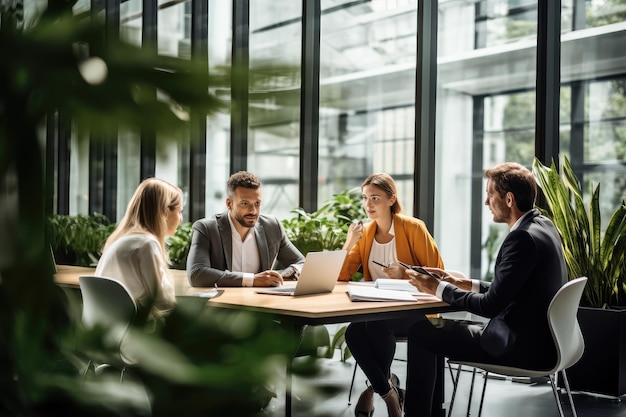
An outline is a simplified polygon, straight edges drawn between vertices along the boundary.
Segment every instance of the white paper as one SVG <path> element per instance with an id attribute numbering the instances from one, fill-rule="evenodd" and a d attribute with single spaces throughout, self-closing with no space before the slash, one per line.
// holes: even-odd
<path id="1" fill-rule="evenodd" d="M 375 281 L 376 288 L 388 290 L 392 290 L 403 291 L 411 293 L 415 295 L 426 295 L 425 293 L 419 292 L 417 288 L 411 284 L 409 280 L 384 278 L 380 278 Z"/>
<path id="2" fill-rule="evenodd" d="M 415 296 L 410 293 L 405 291 L 387 290 L 373 287 L 353 285 L 347 285 L 347 291 L 352 301 L 400 301 L 417 302 Z"/>

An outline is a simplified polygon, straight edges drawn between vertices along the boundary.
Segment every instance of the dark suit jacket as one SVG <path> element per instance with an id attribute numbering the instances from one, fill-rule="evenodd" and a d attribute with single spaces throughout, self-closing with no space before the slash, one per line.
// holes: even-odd
<path id="1" fill-rule="evenodd" d="M 243 272 L 232 271 L 232 233 L 228 217 L 228 211 L 209 218 L 197 220 L 192 227 L 193 232 L 191 244 L 187 262 L 187 274 L 191 287 L 208 287 L 216 284 L 223 287 L 233 287 L 242 286 Z M 304 258 L 298 249 L 289 241 L 279 220 L 275 216 L 260 215 L 255 227 L 256 241 L 258 247 L 261 266 L 260 272 L 273 268 L 272 262 L 276 259 L 284 267 L 294 264 L 303 264 Z"/>
<path id="2" fill-rule="evenodd" d="M 449 284 L 443 291 L 443 300 L 454 306 L 491 319 L 482 333 L 480 342 L 482 347 L 493 356 L 515 358 L 514 362 L 522 356 L 531 361 L 534 354 L 542 355 L 548 365 L 556 356 L 554 345 L 547 321 L 547 309 L 554 295 L 567 280 L 567 271 L 559 235 L 552 222 L 537 210 L 533 210 L 522 222 L 519 227 L 509 233 L 502 244 L 495 263 L 495 273 L 493 282 L 481 282 L 480 293 L 465 292 Z M 551 353 L 554 357 L 548 360 Z"/>

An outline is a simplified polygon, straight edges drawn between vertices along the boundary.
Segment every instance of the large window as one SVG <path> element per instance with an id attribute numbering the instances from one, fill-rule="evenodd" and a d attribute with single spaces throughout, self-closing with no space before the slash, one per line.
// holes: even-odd
<path id="1" fill-rule="evenodd" d="M 538 0 L 438 0 L 437 5 L 437 91 L 435 111 L 435 174 L 429 180 L 435 189 L 434 234 L 448 268 L 461 270 L 474 277 L 488 277 L 498 245 L 507 232 L 507 225 L 495 225 L 484 204 L 484 169 L 505 161 L 516 161 L 530 167 L 535 154 L 537 104 L 537 56 Z M 318 205 L 335 193 L 360 185 L 368 174 L 385 171 L 396 179 L 405 214 L 413 215 L 414 174 L 420 172 L 414 152 L 427 138 L 415 137 L 416 103 L 416 64 L 418 55 L 417 0 L 320 0 L 319 75 L 319 139 L 318 177 L 314 180 Z M 298 206 L 304 180 L 299 171 L 312 156 L 303 153 L 301 137 L 310 138 L 303 129 L 301 98 L 308 91 L 301 86 L 302 58 L 303 22 L 311 18 L 298 0 L 250 0 L 249 28 L 232 27 L 233 11 L 249 4 L 243 0 L 212 0 L 208 2 L 208 72 L 217 72 L 232 65 L 234 37 L 236 53 L 248 52 L 249 71 L 247 114 L 247 148 L 231 149 L 231 119 L 228 113 L 207 118 L 206 130 L 191 128 L 188 137 L 176 139 L 157 137 L 155 173 L 178 184 L 188 193 L 198 158 L 206 168 L 204 204 L 206 216 L 224 210 L 225 184 L 231 169 L 231 157 L 245 157 L 245 165 L 264 180 L 264 210 L 282 218 L 291 217 L 290 210 Z M 622 0 L 562 0 L 561 5 L 561 42 L 559 159 L 568 156 L 586 191 L 601 182 L 601 205 L 604 222 L 626 194 L 626 68 L 623 51 L 626 40 L 626 3 Z M 90 147 L 89 132 L 72 132 L 69 206 L 72 213 L 87 213 L 90 207 L 98 207 L 103 182 L 87 180 L 109 163 Z M 192 25 L 197 22 L 192 2 L 160 2 L 158 6 L 158 52 L 187 60 L 191 55 Z M 117 213 L 123 209 L 130 193 L 140 180 L 136 161 L 146 156 L 141 144 L 142 132 L 116 132 Z M 120 35 L 134 44 L 142 44 L 142 3 L 138 0 L 121 3 Z M 214 91 L 227 102 L 231 101 L 229 88 Z M 81 0 L 75 8 L 82 11 L 90 4 Z M 207 145 L 196 152 L 193 143 Z M 305 38 L 305 46 L 317 40 Z"/>
<path id="2" fill-rule="evenodd" d="M 412 214 L 415 132 L 415 82 L 417 1 L 393 1 L 347 2 L 322 0 L 320 76 L 320 172 L 318 197 L 321 202 L 341 190 L 358 186 L 371 173 L 384 171 L 392 175 L 397 182 L 400 200 L 406 213 Z"/>
<path id="3" fill-rule="evenodd" d="M 257 0 L 250 3 L 250 66 L 251 70 L 248 141 L 248 170 L 260 177 L 263 182 L 263 211 L 283 218 L 291 216 L 290 210 L 299 206 L 300 120 L 300 64 L 302 33 L 302 3 L 289 0 Z M 278 70 L 264 71 L 271 66 L 278 67 Z"/>
<path id="4" fill-rule="evenodd" d="M 485 185 L 481 175 L 485 169 L 506 161 L 515 161 L 530 166 L 534 155 L 535 125 L 535 104 L 537 9 L 534 1 L 491 1 L 471 2 L 443 1 L 439 21 L 437 116 L 437 159 L 436 236 L 446 267 L 466 271 L 473 277 L 488 277 L 497 245 L 488 245 L 506 234 L 506 225 L 494 225 L 489 212 L 483 205 Z"/>

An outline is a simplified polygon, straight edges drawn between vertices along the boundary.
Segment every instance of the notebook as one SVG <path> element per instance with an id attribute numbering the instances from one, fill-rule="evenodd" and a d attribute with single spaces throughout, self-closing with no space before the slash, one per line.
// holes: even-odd
<path id="1" fill-rule="evenodd" d="M 353 301 L 402 301 L 415 302 L 417 301 L 416 297 L 409 292 L 394 290 L 382 289 L 370 286 L 347 285 L 347 292 L 352 302 Z"/>
<path id="2" fill-rule="evenodd" d="M 331 292 L 334 288 L 342 268 L 347 252 L 344 250 L 334 251 L 310 252 L 306 255 L 304 264 L 299 278 L 295 287 L 291 286 L 287 286 L 263 288 L 256 289 L 257 293 L 262 294 L 285 295 L 292 296 L 326 293 Z"/>

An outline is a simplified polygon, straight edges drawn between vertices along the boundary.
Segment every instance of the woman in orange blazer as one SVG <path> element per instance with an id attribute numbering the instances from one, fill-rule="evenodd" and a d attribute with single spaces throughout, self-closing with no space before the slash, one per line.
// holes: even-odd
<path id="1" fill-rule="evenodd" d="M 397 197 L 396 186 L 392 177 L 385 173 L 376 173 L 367 177 L 361 186 L 363 206 L 371 222 L 366 225 L 359 223 L 351 225 L 343 249 L 349 251 L 339 278 L 342 281 L 349 281 L 357 270 L 362 267 L 364 281 L 374 281 L 379 278 L 409 279 L 405 269 L 398 261 L 408 264 L 444 268 L 436 243 L 421 220 L 400 214 L 402 208 Z M 425 317 L 417 315 L 415 320 L 394 320 L 351 323 L 346 330 L 346 342 L 357 362 L 367 377 L 370 384 L 360 397 L 355 406 L 355 417 L 371 416 L 373 412 L 373 397 L 375 391 L 385 400 L 390 416 L 402 416 L 403 390 L 399 390 L 399 381 L 396 376 L 391 374 L 390 367 L 395 353 L 397 336 L 406 336 L 412 323 Z"/>

